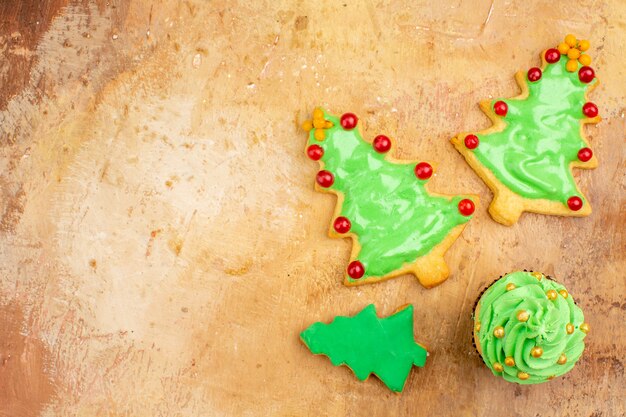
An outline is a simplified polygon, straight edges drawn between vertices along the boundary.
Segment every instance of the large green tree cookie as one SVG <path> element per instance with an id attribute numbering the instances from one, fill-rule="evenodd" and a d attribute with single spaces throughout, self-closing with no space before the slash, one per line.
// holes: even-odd
<path id="1" fill-rule="evenodd" d="M 413 162 L 396 160 L 389 155 L 393 143 L 387 136 L 378 135 L 371 144 L 363 140 L 356 126 L 358 119 L 353 113 L 346 113 L 340 118 L 326 113 L 321 109 L 316 109 L 313 114 L 313 120 L 305 122 L 303 126 L 309 133 L 306 152 L 310 158 L 320 162 L 322 168 L 316 176 L 316 190 L 337 194 L 338 200 L 329 233 L 330 237 L 349 237 L 354 241 L 350 262 L 346 271 L 345 285 L 354 285 L 373 282 L 412 272 L 425 287 L 431 287 L 445 280 L 450 275 L 442 256 L 462 231 L 474 211 L 475 196 L 447 196 L 428 192 L 426 185 L 433 172 L 433 166 L 427 162 Z"/>
<path id="2" fill-rule="evenodd" d="M 413 366 L 423 367 L 428 356 L 426 349 L 414 341 L 413 330 L 413 305 L 407 305 L 401 308 L 394 314 L 386 318 L 378 318 L 374 305 L 369 305 L 354 317 L 338 316 L 329 324 L 319 322 L 312 325 L 301 333 L 301 339 L 313 354 L 326 354 L 335 366 L 346 365 L 354 372 L 358 379 L 365 380 L 373 373 L 390 389 L 396 392 L 401 392 Z"/>
<path id="3" fill-rule="evenodd" d="M 548 49 L 542 53 L 543 66 L 531 68 L 527 73 L 518 72 L 515 77 L 522 91 L 519 96 L 508 99 L 487 100 L 480 103 L 481 108 L 492 121 L 493 126 L 485 130 L 473 133 L 461 133 L 451 141 L 470 165 L 493 191 L 494 197 L 488 211 L 496 221 L 506 225 L 514 225 L 523 211 L 566 216 L 585 216 L 591 214 L 591 206 L 575 183 L 571 168 L 596 168 L 597 161 L 584 135 L 584 124 L 600 122 L 597 105 L 587 101 L 587 93 L 599 84 L 594 72 L 589 66 L 591 58 L 583 52 L 589 48 L 589 41 L 579 41 L 570 34 L 558 48 Z"/>

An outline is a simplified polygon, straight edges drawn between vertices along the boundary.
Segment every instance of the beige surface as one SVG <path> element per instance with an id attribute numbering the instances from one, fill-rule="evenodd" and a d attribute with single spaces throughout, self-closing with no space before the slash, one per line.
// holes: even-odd
<path id="1" fill-rule="evenodd" d="M 137 0 L 94 4 L 87 1 L 62 7 L 36 43 L 22 45 L 16 30 L 31 31 L 35 22 L 2 34 L 0 72 L 8 75 L 7 63 L 33 58 L 28 83 L 20 86 L 0 112 L 0 257 L 0 415 L 159 416 L 343 415 L 484 416 L 616 416 L 625 413 L 623 383 L 625 350 L 624 131 L 626 7 L 620 0 L 575 2 L 541 1 L 506 2 L 278 1 L 152 2 Z M 316 106 L 360 114 L 367 138 L 383 131 L 397 140 L 399 158 L 438 160 L 439 167 L 430 189 L 443 193 L 477 193 L 482 199 L 476 215 L 445 257 L 453 276 L 440 286 L 426 291 L 411 275 L 370 286 L 347 288 L 340 283 L 351 244 L 326 237 L 334 198 L 312 190 L 316 165 L 303 156 L 304 134 L 296 126 Z M 570 32 L 591 39 L 593 63 L 604 85 L 592 94 L 605 121 L 587 130 L 600 164 L 596 170 L 574 172 L 579 184 L 594 206 L 591 218 L 577 219 L 526 214 L 511 228 L 494 223 L 485 211 L 492 195 L 448 141 L 455 133 L 489 126 L 477 104 L 482 98 L 517 95 L 513 73 L 539 63 L 538 53 Z M 470 312 L 475 298 L 495 276 L 519 268 L 533 268 L 560 278 L 583 309 L 592 328 L 583 360 L 568 376 L 540 386 L 522 387 L 493 378 L 472 349 Z M 298 332 L 313 322 L 356 312 L 372 301 L 385 316 L 406 302 L 415 304 L 416 338 L 432 351 L 426 367 L 412 372 L 402 396 L 392 394 L 375 378 L 360 384 L 346 368 L 333 368 L 325 357 L 311 355 L 298 340 Z"/>

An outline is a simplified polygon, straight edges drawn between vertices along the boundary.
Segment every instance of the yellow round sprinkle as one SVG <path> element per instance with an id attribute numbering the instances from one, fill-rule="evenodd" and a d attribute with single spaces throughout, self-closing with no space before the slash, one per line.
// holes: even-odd
<path id="1" fill-rule="evenodd" d="M 497 372 L 503 372 L 504 368 L 503 367 L 500 363 L 497 362 L 492 365 L 493 369 Z"/>
<path id="2" fill-rule="evenodd" d="M 582 54 L 578 59 L 581 65 L 587 66 L 591 64 L 592 60 L 590 56 L 586 54 Z"/>
<path id="3" fill-rule="evenodd" d="M 523 310 L 519 310 L 516 316 L 518 321 L 523 322 L 527 322 L 530 316 L 530 315 L 527 311 Z"/>
<path id="4" fill-rule="evenodd" d="M 557 292 L 554 290 L 549 290 L 546 292 L 546 296 L 551 300 L 556 300 L 557 298 Z"/>
<path id="5" fill-rule="evenodd" d="M 577 40 L 575 36 L 571 34 L 567 34 L 565 38 L 565 42 L 568 46 L 573 47 L 575 47 L 577 42 Z"/>
<path id="6" fill-rule="evenodd" d="M 541 281 L 541 280 L 543 276 L 544 275 L 538 272 L 534 271 L 530 273 L 532 274 L 531 275 L 537 279 L 537 280 Z"/>
<path id="7" fill-rule="evenodd" d="M 570 48 L 570 46 L 565 43 L 560 43 L 557 48 L 562 55 L 563 55 L 567 54 Z"/>
<path id="8" fill-rule="evenodd" d="M 325 138 L 325 134 L 324 130 L 320 129 L 316 129 L 314 133 L 314 138 L 319 141 L 323 141 Z"/>
<path id="9" fill-rule="evenodd" d="M 311 121 L 309 120 L 307 120 L 302 123 L 302 128 L 306 131 L 308 132 L 309 131 L 313 128 L 313 125 Z"/>
<path id="10" fill-rule="evenodd" d="M 478 332 L 480 331 L 481 326 L 480 322 L 477 322 L 475 325 L 475 331 Z"/>
<path id="11" fill-rule="evenodd" d="M 563 353 L 562 353 L 557 361 L 558 364 L 561 365 L 565 364 L 567 362 L 567 358 L 565 354 Z"/>
<path id="12" fill-rule="evenodd" d="M 325 121 L 322 117 L 322 119 L 314 119 L 313 122 L 313 126 L 317 129 L 324 128 L 325 126 Z"/>
<path id="13" fill-rule="evenodd" d="M 567 298 L 568 296 L 568 292 L 564 289 L 563 289 L 559 291 L 559 293 L 563 298 Z"/>
<path id="14" fill-rule="evenodd" d="M 506 291 L 510 291 L 516 288 L 515 284 L 511 283 L 510 283 L 506 285 Z"/>
<path id="15" fill-rule="evenodd" d="M 505 334 L 504 328 L 502 326 L 498 326 L 494 329 L 493 334 L 496 338 L 503 338 Z"/>
<path id="16" fill-rule="evenodd" d="M 332 121 L 327 121 L 329 120 L 325 121 L 325 125 L 324 128 L 328 129 L 333 127 L 334 125 Z"/>
<path id="17" fill-rule="evenodd" d="M 536 346 L 531 349 L 531 354 L 534 358 L 538 358 L 542 356 L 543 352 L 543 350 L 541 347 L 537 346 Z"/>
<path id="18" fill-rule="evenodd" d="M 581 40 L 578 42 L 578 46 L 581 51 L 585 51 L 588 50 L 590 46 L 590 42 L 587 40 Z"/>
<path id="19" fill-rule="evenodd" d="M 515 365 L 515 361 L 513 357 L 510 356 L 505 358 L 505 364 L 510 367 L 516 366 Z"/>
<path id="20" fill-rule="evenodd" d="M 579 50 L 574 48 L 571 48 L 568 52 L 567 54 L 568 58 L 573 59 L 578 59 L 581 54 Z"/>
<path id="21" fill-rule="evenodd" d="M 526 380 L 528 379 L 530 375 L 528 373 L 520 371 L 519 373 L 518 371 L 517 377 L 521 380 Z"/>
<path id="22" fill-rule="evenodd" d="M 583 332 L 587 334 L 590 330 L 590 327 L 588 323 L 582 323 L 579 327 L 579 329 Z"/>
<path id="23" fill-rule="evenodd" d="M 578 62 L 575 60 L 569 60 L 566 64 L 566 70 L 569 72 L 575 72 L 578 68 Z"/>
<path id="24" fill-rule="evenodd" d="M 566 330 L 567 334 L 572 334 L 574 332 L 575 328 L 573 324 L 572 323 L 568 323 L 566 326 Z"/>
<path id="25" fill-rule="evenodd" d="M 323 111 L 319 108 L 316 108 L 313 112 L 313 118 L 316 119 L 324 119 L 324 115 Z"/>

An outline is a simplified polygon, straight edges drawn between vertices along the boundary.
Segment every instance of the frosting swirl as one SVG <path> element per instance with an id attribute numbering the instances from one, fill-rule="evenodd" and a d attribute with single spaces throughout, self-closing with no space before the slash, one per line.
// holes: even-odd
<path id="1" fill-rule="evenodd" d="M 505 380 L 522 384 L 534 384 L 543 382 L 566 373 L 572 369 L 584 350 L 584 339 L 589 329 L 582 312 L 564 286 L 537 272 L 523 272 L 519 271 L 505 275 L 489 287 L 481 297 L 476 307 L 475 316 L 474 338 L 478 350 L 486 364 L 495 375 L 502 376 Z"/>

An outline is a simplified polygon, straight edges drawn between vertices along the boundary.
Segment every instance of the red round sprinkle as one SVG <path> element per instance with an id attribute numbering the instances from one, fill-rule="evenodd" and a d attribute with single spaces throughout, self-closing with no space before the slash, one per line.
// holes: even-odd
<path id="1" fill-rule="evenodd" d="M 494 103 L 494 110 L 496 114 L 500 116 L 504 116 L 507 114 L 508 110 L 508 106 L 505 102 L 501 101 L 498 101 Z"/>
<path id="2" fill-rule="evenodd" d="M 341 234 L 345 234 L 346 233 L 350 230 L 351 226 L 351 222 L 345 217 L 337 217 L 334 222 L 333 226 L 336 232 Z"/>
<path id="3" fill-rule="evenodd" d="M 465 145 L 468 149 L 475 149 L 479 144 L 479 140 L 477 136 L 472 134 L 470 134 L 465 137 L 464 141 Z"/>
<path id="4" fill-rule="evenodd" d="M 355 114 L 351 113 L 346 113 L 341 116 L 340 122 L 343 128 L 347 130 L 350 130 L 355 128 L 358 122 L 358 118 Z"/>
<path id="5" fill-rule="evenodd" d="M 317 173 L 316 180 L 319 185 L 325 188 L 327 188 L 333 185 L 334 181 L 334 177 L 332 173 L 326 170 L 322 170 Z"/>
<path id="6" fill-rule="evenodd" d="M 307 149 L 307 156 L 311 159 L 315 161 L 318 161 L 323 156 L 324 152 L 323 148 L 319 145 L 313 144 L 314 145 L 310 145 Z"/>
<path id="7" fill-rule="evenodd" d="M 593 103 L 592 102 L 588 102 L 583 105 L 583 114 L 588 117 L 591 118 L 596 117 L 598 114 L 598 110 L 597 106 Z"/>
<path id="8" fill-rule="evenodd" d="M 586 147 L 585 148 L 581 148 L 578 152 L 578 159 L 583 162 L 587 162 L 588 161 L 593 157 L 593 153 L 591 149 Z"/>
<path id="9" fill-rule="evenodd" d="M 428 179 L 432 176 L 433 172 L 433 168 L 432 167 L 429 163 L 425 162 L 421 162 L 416 165 L 414 170 L 415 174 L 419 179 L 424 180 Z"/>
<path id="10" fill-rule="evenodd" d="M 356 260 L 355 260 L 348 265 L 348 267 L 347 271 L 349 276 L 353 279 L 359 279 L 364 276 L 365 270 L 363 265 L 360 261 Z"/>
<path id="11" fill-rule="evenodd" d="M 542 75 L 542 71 L 538 67 L 534 67 L 529 69 L 527 74 L 528 78 L 531 82 L 535 82 L 539 80 L 540 79 Z"/>
<path id="12" fill-rule="evenodd" d="M 555 63 L 559 61 L 561 55 L 557 48 L 552 48 L 547 50 L 545 54 L 545 58 L 548 63 Z"/>
<path id="13" fill-rule="evenodd" d="M 458 209 L 461 214 L 465 216 L 469 216 L 474 213 L 475 207 L 475 206 L 472 200 L 468 199 L 464 199 L 460 201 L 458 205 Z"/>
<path id="14" fill-rule="evenodd" d="M 391 147 L 391 141 L 387 136 L 383 135 L 380 135 L 376 136 L 373 142 L 373 146 L 376 151 L 380 153 L 385 153 L 389 151 Z"/>
<path id="15" fill-rule="evenodd" d="M 576 196 L 572 196 L 567 200 L 567 204 L 571 211 L 577 211 L 581 209 L 583 205 L 582 199 L 580 197 Z"/>
<path id="16" fill-rule="evenodd" d="M 591 67 L 587 66 L 582 66 L 579 70 L 578 74 L 579 76 L 579 80 L 584 83 L 588 83 L 592 81 L 593 80 L 595 76 L 595 72 L 594 71 Z"/>

